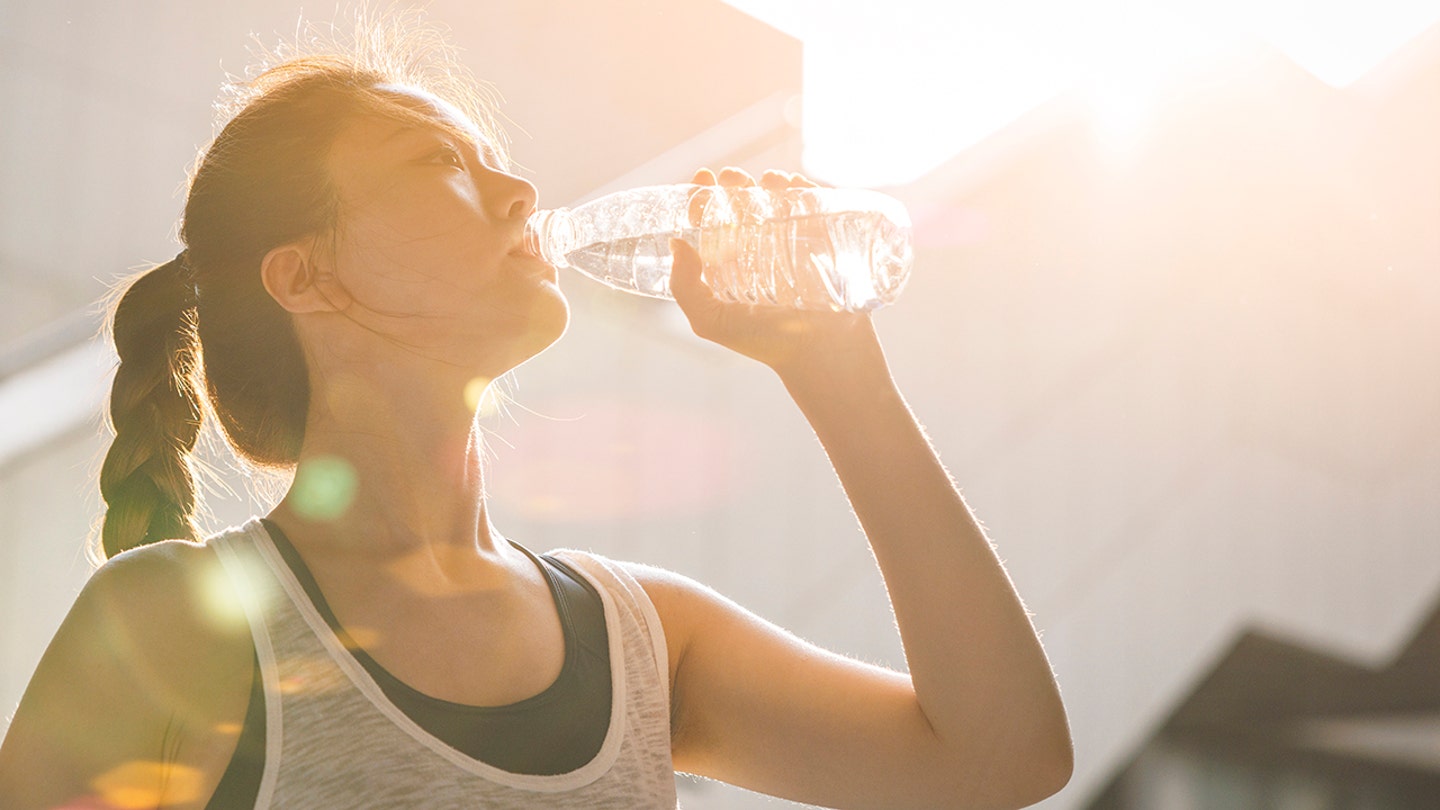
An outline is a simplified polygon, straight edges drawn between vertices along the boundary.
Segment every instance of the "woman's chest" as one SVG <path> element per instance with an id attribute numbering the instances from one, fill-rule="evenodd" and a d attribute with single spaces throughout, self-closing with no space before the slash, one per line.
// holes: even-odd
<path id="1" fill-rule="evenodd" d="M 429 697 L 470 706 L 504 706 L 527 699 L 546 690 L 559 677 L 566 658 L 565 632 L 551 594 L 542 581 L 506 594 L 426 596 L 389 585 L 373 587 L 366 593 L 343 593 L 329 600 L 339 627 L 337 634 L 356 656 L 366 655 L 401 683 Z"/>

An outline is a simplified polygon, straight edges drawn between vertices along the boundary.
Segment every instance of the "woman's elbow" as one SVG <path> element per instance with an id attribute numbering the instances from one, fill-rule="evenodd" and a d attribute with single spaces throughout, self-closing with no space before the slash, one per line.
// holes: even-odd
<path id="1" fill-rule="evenodd" d="M 1058 793 L 1069 783 L 1073 770 L 1073 760 L 1067 738 L 1063 748 L 1064 756 L 1053 754 L 1039 755 L 1031 748 L 1027 753 L 1011 755 L 1002 768 L 995 763 L 978 768 L 973 764 L 951 768 L 947 772 L 952 778 L 932 799 L 930 806 L 950 810 L 1018 810 L 1029 807 Z"/>
<path id="2" fill-rule="evenodd" d="M 1029 807 L 1060 792 L 1069 782 L 1073 774 L 1074 764 L 1073 749 L 1067 734 L 1060 753 L 1043 758 L 1038 758 L 1042 764 L 1033 771 L 1031 778 L 1021 785 L 1017 791 L 1017 808 Z"/>

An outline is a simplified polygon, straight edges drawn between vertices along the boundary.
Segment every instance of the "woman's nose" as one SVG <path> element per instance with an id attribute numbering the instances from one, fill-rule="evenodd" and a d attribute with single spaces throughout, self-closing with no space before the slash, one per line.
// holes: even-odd
<path id="1" fill-rule="evenodd" d="M 538 193 L 534 185 L 525 179 L 502 172 L 487 172 L 489 183 L 482 191 L 488 212 L 498 220 L 526 219 L 536 209 Z"/>

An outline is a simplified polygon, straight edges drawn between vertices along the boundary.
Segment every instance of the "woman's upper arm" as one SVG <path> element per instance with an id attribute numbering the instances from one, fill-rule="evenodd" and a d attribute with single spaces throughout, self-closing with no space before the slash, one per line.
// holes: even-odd
<path id="1" fill-rule="evenodd" d="M 176 541 L 138 549 L 111 560 L 91 577 L 54 636 L 30 681 L 0 749 L 0 805 L 10 809 L 67 807 L 86 797 L 148 797 L 150 791 L 168 807 L 202 806 L 229 757 L 222 750 L 243 718 L 251 675 L 252 650 L 243 614 L 223 607 L 230 596 L 211 549 Z"/>
<path id="2" fill-rule="evenodd" d="M 658 609 L 669 646 L 674 708 L 674 750 L 675 768 L 792 800 L 839 808 L 979 806 L 966 801 L 984 801 L 968 784 L 967 768 L 939 742 L 918 704 L 908 675 L 840 656 L 815 646 L 754 615 L 710 589 L 677 574 L 644 566 L 629 566 Z"/>

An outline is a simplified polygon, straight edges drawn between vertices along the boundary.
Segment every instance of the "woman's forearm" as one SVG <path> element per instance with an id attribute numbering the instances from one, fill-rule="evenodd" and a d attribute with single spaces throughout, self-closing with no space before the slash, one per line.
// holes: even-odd
<path id="1" fill-rule="evenodd" d="M 893 382 L 878 343 L 872 332 L 840 350 L 777 371 L 823 444 L 876 556 L 895 612 L 917 700 L 940 740 L 955 747 L 960 766 L 994 774 L 1023 766 L 1068 779 L 1073 758 L 1068 722 L 1051 668 L 1024 607 L 1000 561 Z"/>

